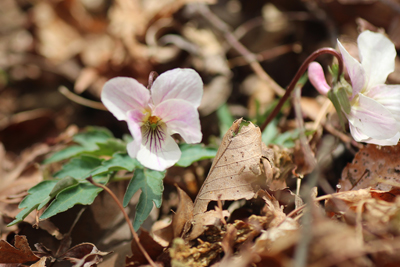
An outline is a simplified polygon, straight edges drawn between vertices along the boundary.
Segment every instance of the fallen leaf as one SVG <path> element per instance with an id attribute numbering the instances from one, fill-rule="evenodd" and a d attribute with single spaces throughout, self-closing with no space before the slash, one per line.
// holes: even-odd
<path id="1" fill-rule="evenodd" d="M 192 225 L 193 225 L 189 238 L 193 239 L 199 236 L 204 231 L 203 227 L 205 222 L 209 220 L 209 216 L 214 217 L 210 220 L 214 220 L 215 212 L 206 214 L 207 206 L 210 201 L 227 200 L 250 199 L 254 197 L 255 193 L 252 183 L 257 181 L 262 173 L 262 166 L 260 162 L 262 155 L 261 134 L 260 129 L 250 122 L 247 126 L 241 119 L 235 121 L 223 138 L 222 143 L 213 162 L 210 171 L 197 196 L 194 205 Z"/>
<path id="2" fill-rule="evenodd" d="M 183 229 L 184 231 L 184 227 L 193 217 L 193 203 L 191 199 L 182 189 L 177 186 L 176 186 L 178 191 L 179 199 L 179 204 L 176 212 L 174 216 L 171 225 L 172 223 L 173 236 L 174 238 L 179 237 L 181 236 Z"/>
<path id="3" fill-rule="evenodd" d="M 0 240 L 0 263 L 23 263 L 36 261 L 40 259 L 36 256 L 34 254 L 30 248 L 27 240 L 25 236 L 15 235 L 15 242 L 14 247 L 10 244 L 4 240 Z"/>
<path id="4" fill-rule="evenodd" d="M 32 267 L 46 267 L 46 263 L 47 257 L 42 257 L 39 261 L 29 266 Z"/>
<path id="5" fill-rule="evenodd" d="M 358 189 L 371 187 L 375 189 L 386 191 L 390 191 L 394 185 L 400 186 L 400 157 L 392 156 L 400 154 L 400 143 L 395 146 L 386 146 L 382 147 L 370 144 L 358 151 L 354 158 L 352 163 L 348 163 L 344 170 L 343 170 L 341 179 L 339 183 L 341 187 L 340 191 L 356 190 Z"/>
<path id="6" fill-rule="evenodd" d="M 139 237 L 140 243 L 143 247 L 143 249 L 147 252 L 151 259 L 155 260 L 163 251 L 164 247 L 162 246 L 153 239 L 147 231 L 142 228 L 141 227 L 141 232 Z M 132 239 L 131 246 L 131 250 L 133 255 L 130 257 L 126 257 L 126 266 L 134 265 L 138 264 L 142 265 L 143 264 L 147 264 L 148 262 L 146 258 L 141 251 L 138 246 L 135 240 L 136 239 Z"/>
<path id="7" fill-rule="evenodd" d="M 74 263 L 74 267 L 83 267 L 95 266 L 103 260 L 103 256 L 110 254 L 112 252 L 102 252 L 97 249 L 93 244 L 89 243 L 82 243 L 80 244 L 75 246 L 70 249 L 64 254 L 62 258 L 63 260 L 67 260 L 73 263 Z"/>

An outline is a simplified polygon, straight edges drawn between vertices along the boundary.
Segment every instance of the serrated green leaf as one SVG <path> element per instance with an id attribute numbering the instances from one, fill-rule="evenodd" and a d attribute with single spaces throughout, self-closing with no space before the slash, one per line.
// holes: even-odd
<path id="1" fill-rule="evenodd" d="M 77 155 L 82 153 L 86 151 L 86 148 L 81 146 L 73 145 L 75 146 L 71 146 L 64 149 L 55 153 L 47 159 L 43 161 L 43 164 L 48 164 L 50 163 L 59 161 L 70 158 Z"/>
<path id="2" fill-rule="evenodd" d="M 55 162 L 73 157 L 83 153 L 89 153 L 94 151 L 99 150 L 98 144 L 106 143 L 108 140 L 113 138 L 112 133 L 108 130 L 104 128 L 98 127 L 87 127 L 85 132 L 80 133 L 76 134 L 73 138 L 74 142 L 78 143 L 80 146 L 75 145 L 64 149 L 55 153 L 43 162 L 45 164 Z"/>
<path id="3" fill-rule="evenodd" d="M 110 131 L 108 129 L 100 127 L 94 127 L 90 126 L 92 127 L 87 127 L 85 132 L 79 133 L 74 136 L 73 139 L 75 142 L 90 150 L 95 149 L 97 149 L 97 143 L 102 143 L 108 140 L 109 139 L 114 137 Z"/>
<path id="4" fill-rule="evenodd" d="M 50 199 L 51 198 L 55 197 L 58 193 L 66 188 L 70 187 L 79 183 L 80 182 L 73 178 L 68 176 L 69 177 L 66 177 L 57 182 L 52 190 L 49 195 Z"/>
<path id="5" fill-rule="evenodd" d="M 64 189 L 58 193 L 56 197 L 51 203 L 40 217 L 41 221 L 42 220 L 49 218 L 57 214 L 65 211 L 69 209 L 78 204 L 87 205 L 91 205 L 96 197 L 103 189 L 95 186 L 87 182 L 81 182 L 81 183 L 73 185 L 69 187 Z"/>
<path id="6" fill-rule="evenodd" d="M 204 146 L 200 144 L 192 145 L 188 144 L 184 144 L 180 146 L 180 148 L 182 153 L 181 157 L 177 163 L 174 165 L 182 167 L 187 167 L 191 165 L 192 163 L 200 160 L 214 158 L 217 152 L 217 149 L 204 147 Z"/>
<path id="7" fill-rule="evenodd" d="M 141 189 L 141 194 L 139 198 L 139 201 L 136 207 L 136 213 L 133 224 L 135 231 L 139 229 L 139 228 L 148 216 L 153 208 L 153 202 L 159 208 L 162 202 L 163 181 L 166 171 L 162 172 L 146 169 L 136 169 L 134 175 L 129 184 L 126 192 L 124 197 L 123 204 L 125 207 L 129 204 L 130 200 L 137 191 Z"/>
<path id="8" fill-rule="evenodd" d="M 28 190 L 29 195 L 24 198 L 19 205 L 19 209 L 24 209 L 18 213 L 15 220 L 8 225 L 9 226 L 14 225 L 20 222 L 30 213 L 35 209 L 39 207 L 42 207 L 47 204 L 50 199 L 49 195 L 52 190 L 59 180 L 58 179 L 54 180 L 49 180 L 43 181 Z"/>
<path id="9" fill-rule="evenodd" d="M 87 153 L 87 154 L 101 156 L 105 155 L 108 156 L 112 156 L 114 153 L 119 152 L 126 153 L 126 143 L 125 143 L 119 139 L 109 139 L 102 143 L 97 143 L 98 149 Z"/>
<path id="10" fill-rule="evenodd" d="M 116 171 L 123 170 L 132 171 L 136 168 L 138 167 L 142 167 L 140 163 L 135 159 L 131 158 L 128 154 L 120 153 L 115 153 L 111 159 L 102 162 L 102 165 L 90 173 L 93 176 L 107 173 L 111 171 Z"/>
<path id="11" fill-rule="evenodd" d="M 87 178 L 94 169 L 99 167 L 100 166 L 101 166 L 103 160 L 96 157 L 91 156 L 87 155 L 81 155 L 80 157 L 76 158 L 74 158 L 69 162 L 63 166 L 61 170 L 54 174 L 54 177 L 63 178 L 68 176 L 72 177 L 76 179 L 83 179 Z"/>

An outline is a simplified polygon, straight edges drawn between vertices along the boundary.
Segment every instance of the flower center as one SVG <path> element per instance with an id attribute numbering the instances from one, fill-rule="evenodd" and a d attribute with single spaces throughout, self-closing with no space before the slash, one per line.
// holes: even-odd
<path id="1" fill-rule="evenodd" d="M 141 127 L 144 144 L 149 147 L 150 151 L 155 152 L 156 152 L 161 148 L 164 141 L 166 129 L 166 126 L 159 117 L 155 116 L 149 116 L 148 118 Z"/>

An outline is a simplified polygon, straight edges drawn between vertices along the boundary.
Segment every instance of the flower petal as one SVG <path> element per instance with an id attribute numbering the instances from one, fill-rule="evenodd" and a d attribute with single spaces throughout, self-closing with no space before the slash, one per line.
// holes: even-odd
<path id="1" fill-rule="evenodd" d="M 161 148 L 156 151 L 150 149 L 150 142 L 145 145 L 141 144 L 140 150 L 137 154 L 137 160 L 144 166 L 150 169 L 159 171 L 163 171 L 169 167 L 173 166 L 179 159 L 181 155 L 181 151 L 175 141 L 171 136 L 166 136 L 162 141 Z"/>
<path id="2" fill-rule="evenodd" d="M 361 132 L 358 128 L 354 126 L 350 123 L 349 122 L 349 126 L 351 134 L 354 140 L 358 142 L 364 142 L 366 140 L 371 139 L 370 137 Z"/>
<path id="3" fill-rule="evenodd" d="M 367 80 L 366 88 L 369 89 L 376 85 L 383 84 L 386 80 L 388 75 L 394 71 L 395 63 L 396 52 L 394 44 L 386 37 L 382 34 L 369 31 L 363 31 L 359 36 L 357 41 L 358 43 L 360 57 L 362 66 L 365 72 Z"/>
<path id="4" fill-rule="evenodd" d="M 400 122 L 400 85 L 386 85 L 382 84 L 374 87 L 365 95 L 375 100 L 381 104 L 393 114 L 396 120 Z"/>
<path id="5" fill-rule="evenodd" d="M 128 127 L 132 136 L 134 140 L 127 145 L 127 150 L 130 157 L 135 158 L 136 158 L 138 152 L 141 146 L 142 140 L 141 124 L 142 120 L 145 115 L 141 112 L 137 110 L 132 110 L 127 113 L 127 119 Z"/>
<path id="6" fill-rule="evenodd" d="M 358 94 L 359 100 L 358 105 L 353 105 L 350 114 L 346 115 L 348 119 L 351 124 L 359 129 L 359 131 L 371 138 L 378 139 L 388 139 L 392 137 L 397 134 L 400 130 L 400 123 L 396 121 L 394 117 L 391 112 L 382 105 L 376 101 L 372 99 L 361 94 Z"/>
<path id="7" fill-rule="evenodd" d="M 201 78 L 197 72 L 191 69 L 182 69 L 178 68 L 163 73 L 155 80 L 151 88 L 151 94 L 154 105 L 157 105 L 166 100 L 171 99 L 180 99 L 185 100 L 189 102 L 197 108 L 200 104 L 202 98 L 203 92 L 203 84 Z"/>
<path id="8" fill-rule="evenodd" d="M 396 145 L 398 143 L 400 136 L 400 132 L 391 138 L 387 139 L 382 139 L 382 140 L 370 138 L 359 131 L 359 129 L 350 124 L 350 130 L 353 137 L 357 142 L 362 142 L 374 144 L 384 146 Z"/>
<path id="9" fill-rule="evenodd" d="M 397 145 L 399 141 L 400 136 L 400 132 L 391 138 L 387 139 L 380 140 L 376 139 L 373 139 L 371 138 L 369 139 L 362 142 L 370 143 L 382 146 L 388 146 Z"/>
<path id="10" fill-rule="evenodd" d="M 331 88 L 330 87 L 327 83 L 325 77 L 322 67 L 318 62 L 311 62 L 308 67 L 308 76 L 311 83 L 320 94 L 326 95 Z"/>
<path id="11" fill-rule="evenodd" d="M 127 111 L 135 109 L 142 110 L 146 108 L 148 104 L 150 97 L 150 91 L 141 84 L 132 78 L 122 77 L 118 77 L 110 80 L 106 82 L 103 88 L 101 95 L 101 100 L 110 112 L 119 120 L 127 120 Z"/>
<path id="12" fill-rule="evenodd" d="M 363 68 L 359 62 L 354 58 L 350 55 L 340 42 L 341 41 L 337 40 L 338 46 L 340 51 L 342 55 L 343 60 L 352 83 L 353 90 L 351 99 L 353 99 L 357 94 L 361 92 L 364 87 L 365 83 L 365 72 Z"/>
<path id="13" fill-rule="evenodd" d="M 171 99 L 163 102 L 154 108 L 153 114 L 161 118 L 163 122 L 167 125 L 168 131 L 171 131 L 173 133 L 179 133 L 182 137 L 187 143 L 199 143 L 202 138 L 199 116 L 197 109 L 190 103 L 186 101 L 182 100 L 175 99 Z"/>

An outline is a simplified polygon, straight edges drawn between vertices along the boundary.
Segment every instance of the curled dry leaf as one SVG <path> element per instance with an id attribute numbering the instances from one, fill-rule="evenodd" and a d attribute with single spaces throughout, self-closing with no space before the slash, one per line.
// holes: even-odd
<path id="1" fill-rule="evenodd" d="M 178 193 L 179 197 L 179 204 L 176 212 L 173 218 L 172 222 L 173 236 L 174 238 L 179 237 L 180 237 L 184 228 L 192 218 L 193 216 L 193 210 L 194 206 L 193 202 L 189 196 L 182 189 L 177 186 Z"/>
<path id="2" fill-rule="evenodd" d="M 293 162 L 293 151 L 286 148 L 281 147 L 277 145 L 271 145 L 267 147 L 263 144 L 263 158 L 264 168 L 266 175 L 268 188 L 273 191 L 282 190 L 287 187 L 286 180 L 291 174 L 291 172 L 296 166 Z M 270 171 L 266 170 L 270 165 Z M 269 164 L 267 164 L 266 160 L 268 160 Z M 268 174 L 272 171 L 272 175 Z"/>
<path id="3" fill-rule="evenodd" d="M 235 121 L 223 138 L 222 143 L 213 162 L 210 171 L 195 200 L 192 223 L 193 227 L 189 238 L 194 239 L 203 233 L 204 222 L 207 221 L 210 215 L 214 221 L 215 217 L 214 213 L 206 213 L 207 207 L 210 201 L 227 200 L 250 199 L 254 197 L 256 191 L 253 188 L 252 183 L 256 182 L 262 173 L 263 168 L 260 162 L 262 156 L 261 135 L 260 129 L 250 122 L 248 125 L 241 124 L 244 120 L 240 119 Z"/>
<path id="4" fill-rule="evenodd" d="M 105 256 L 111 253 L 112 252 L 103 252 L 97 249 L 97 247 L 90 243 L 82 243 L 80 244 L 75 246 L 70 249 L 63 255 L 63 259 L 71 262 L 74 263 L 74 267 L 84 267 L 95 266 L 103 260 L 103 256 Z"/>
<path id="5" fill-rule="evenodd" d="M 347 164 L 342 173 L 342 177 L 339 183 L 341 187 L 340 191 L 356 190 L 358 189 L 371 187 L 378 190 L 389 191 L 395 186 L 400 187 L 400 157 L 393 155 L 399 155 L 400 151 L 400 143 L 395 146 L 386 146 L 382 147 L 370 144 L 358 151 L 352 163 Z"/>
<path id="6" fill-rule="evenodd" d="M 15 235 L 15 242 L 13 246 L 4 240 L 0 240 L 0 263 L 22 263 L 36 261 L 40 259 L 32 252 L 29 246 L 26 236 Z"/>

